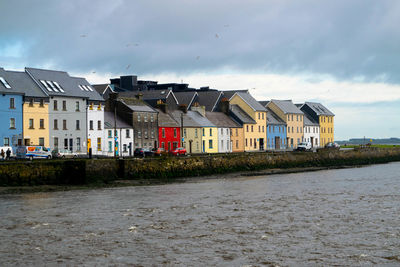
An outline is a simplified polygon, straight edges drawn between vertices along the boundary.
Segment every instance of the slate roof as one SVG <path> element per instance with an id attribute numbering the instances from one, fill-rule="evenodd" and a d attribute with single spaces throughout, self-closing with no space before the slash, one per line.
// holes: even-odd
<path id="1" fill-rule="evenodd" d="M 238 92 L 243 92 L 248 93 L 248 90 L 226 90 L 222 91 L 224 95 L 224 97 L 228 98 L 229 101 L 231 97 L 233 97 L 234 94 Z"/>
<path id="2" fill-rule="evenodd" d="M 244 111 L 237 105 L 230 105 L 230 111 L 235 119 L 236 119 L 242 124 L 256 124 L 256 122 Z"/>
<path id="3" fill-rule="evenodd" d="M 255 99 L 249 94 L 251 93 L 241 92 L 237 92 L 236 95 L 237 95 L 243 99 L 250 107 L 256 111 L 266 111 L 265 107 L 264 107 Z"/>
<path id="4" fill-rule="evenodd" d="M 197 91 L 198 97 L 196 101 L 202 106 L 205 106 L 205 110 L 208 111 L 214 111 L 217 107 L 222 95 L 222 92 L 218 91 Z"/>
<path id="5" fill-rule="evenodd" d="M 314 120 L 310 115 L 305 112 L 304 113 L 304 125 L 307 126 L 319 126 L 319 123 Z"/>
<path id="6" fill-rule="evenodd" d="M 4 87 L 4 86 L 0 81 L 0 92 L 8 94 L 22 94 L 26 96 L 35 97 L 47 97 L 35 82 L 34 80 L 30 78 L 28 74 L 24 72 L 12 71 L 7 71 L 0 67 L 0 77 L 3 77 L 10 86 L 10 89 Z"/>
<path id="7" fill-rule="evenodd" d="M 206 127 L 215 127 L 215 125 L 206 118 L 196 111 L 187 111 L 187 113 L 183 113 L 183 127 L 195 127 L 199 128 Z M 181 126 L 181 117 L 182 111 L 177 110 L 170 113 L 173 118 L 178 122 L 179 126 Z"/>
<path id="8" fill-rule="evenodd" d="M 114 119 L 114 113 L 112 112 L 105 111 L 104 114 L 104 128 L 107 129 L 114 129 L 115 120 Z M 121 118 L 117 116 L 116 119 L 116 128 L 134 128 L 128 124 L 129 123 L 124 122 Z"/>
<path id="9" fill-rule="evenodd" d="M 98 84 L 96 85 L 92 85 L 92 86 L 100 95 L 104 95 L 103 94 L 105 90 L 109 85 L 110 84 Z"/>
<path id="10" fill-rule="evenodd" d="M 198 95 L 196 91 L 189 91 L 187 92 L 175 92 L 174 94 L 177 99 L 179 104 L 185 104 L 189 109 Z"/>
<path id="11" fill-rule="evenodd" d="M 271 100 L 270 102 L 274 103 L 280 109 L 281 109 L 284 114 L 303 114 L 303 113 L 297 106 L 293 104 L 291 100 Z"/>
<path id="12" fill-rule="evenodd" d="M 105 101 L 99 94 L 84 78 L 72 77 L 66 72 L 62 71 L 48 70 L 32 68 L 25 68 L 25 70 L 36 82 L 45 94 L 51 96 L 59 96 L 74 97 L 87 98 L 93 100 Z M 40 81 L 41 80 L 57 82 L 65 92 L 51 90 L 53 91 L 47 90 Z M 83 90 L 77 85 L 84 85 L 88 86 L 93 90 Z"/>
<path id="13" fill-rule="evenodd" d="M 266 107 L 270 101 L 257 101 L 264 107 Z"/>
<path id="14" fill-rule="evenodd" d="M 161 127 L 180 127 L 180 125 L 169 113 L 165 113 L 162 111 L 158 109 L 156 109 L 158 112 L 158 126 Z"/>
<path id="15" fill-rule="evenodd" d="M 238 123 L 231 118 L 229 116 L 222 112 L 206 112 L 206 116 L 208 120 L 214 124 L 215 126 L 223 128 L 234 128 L 241 127 Z"/>
<path id="16" fill-rule="evenodd" d="M 320 103 L 312 102 L 305 102 L 305 105 L 309 106 L 317 115 L 318 116 L 322 115 L 325 116 L 335 116 L 332 112 Z"/>
<path id="17" fill-rule="evenodd" d="M 157 111 L 144 102 L 145 101 L 133 97 L 129 98 L 122 98 L 118 97 L 118 100 L 125 104 L 128 107 L 133 111 L 142 112 L 150 112 L 157 113 Z"/>
<path id="18" fill-rule="evenodd" d="M 280 125 L 286 125 L 286 123 L 281 119 L 280 119 L 278 115 L 274 113 L 271 109 L 267 108 L 267 124 Z"/>

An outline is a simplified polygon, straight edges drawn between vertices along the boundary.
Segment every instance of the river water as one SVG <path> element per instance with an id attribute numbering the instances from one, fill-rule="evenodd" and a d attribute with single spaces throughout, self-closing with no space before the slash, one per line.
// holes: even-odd
<path id="1" fill-rule="evenodd" d="M 283 266 L 384 265 L 391 266 L 400 264 L 400 162 L 359 168 L 302 173 L 227 179 L 199 180 L 180 184 L 42 193 L 0 196 L 0 266 L 19 265 L 66 265 L 201 266 L 253 266 L 276 265 Z"/>

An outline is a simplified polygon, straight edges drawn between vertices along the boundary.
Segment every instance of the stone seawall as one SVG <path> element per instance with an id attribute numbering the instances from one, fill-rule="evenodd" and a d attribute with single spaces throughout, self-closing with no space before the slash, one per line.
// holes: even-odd
<path id="1" fill-rule="evenodd" d="M 0 164 L 0 186 L 49 185 L 74 185 L 98 183 L 108 183 L 120 179 L 157 179 L 161 181 L 169 181 L 179 177 L 189 177 L 243 171 L 249 171 L 276 168 L 321 167 L 338 167 L 363 165 L 396 161 L 400 161 L 400 149 L 393 148 L 387 149 L 370 148 L 350 151 L 320 150 L 316 153 L 256 153 L 220 154 L 208 156 L 172 157 L 149 159 L 93 159 L 63 160 L 47 160 L 4 162 Z"/>

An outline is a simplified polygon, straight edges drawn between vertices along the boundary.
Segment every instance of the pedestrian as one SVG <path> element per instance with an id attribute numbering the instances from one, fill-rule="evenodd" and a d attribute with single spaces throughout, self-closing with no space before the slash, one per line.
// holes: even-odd
<path id="1" fill-rule="evenodd" d="M 11 150 L 8 148 L 6 152 L 6 160 L 10 160 Z"/>
<path id="2" fill-rule="evenodd" d="M 1 149 L 1 153 L 0 154 L 2 158 L 3 161 L 4 159 L 5 154 L 3 149 Z"/>

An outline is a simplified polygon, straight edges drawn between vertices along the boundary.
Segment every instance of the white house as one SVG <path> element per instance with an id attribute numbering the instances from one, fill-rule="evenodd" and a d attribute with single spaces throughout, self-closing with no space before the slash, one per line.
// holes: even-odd
<path id="1" fill-rule="evenodd" d="M 92 155 L 103 155 L 103 151 L 106 149 L 104 139 L 104 102 L 100 101 L 94 101 L 89 99 L 87 109 L 87 118 L 88 126 L 87 124 L 88 133 L 88 137 L 87 141 L 88 147 L 88 152 L 91 147 L 92 151 Z"/>
<path id="2" fill-rule="evenodd" d="M 319 135 L 320 129 L 318 122 L 316 122 L 306 113 L 304 113 L 304 132 L 303 130 L 304 137 L 304 141 L 311 142 L 313 148 L 314 147 L 319 147 L 320 145 Z"/>
<path id="3" fill-rule="evenodd" d="M 133 127 L 119 118 L 118 116 L 116 119 L 116 124 L 114 118 L 114 113 L 105 111 L 104 114 L 104 134 L 105 146 L 103 155 L 110 156 L 110 157 L 114 156 L 114 151 L 117 156 L 133 156 L 134 148 L 134 134 Z"/>
<path id="4" fill-rule="evenodd" d="M 232 152 L 231 131 L 231 129 L 237 128 L 240 126 L 239 125 L 223 112 L 206 112 L 206 116 L 209 121 L 213 123 L 217 127 L 218 135 L 218 153 L 227 153 Z"/>

